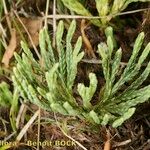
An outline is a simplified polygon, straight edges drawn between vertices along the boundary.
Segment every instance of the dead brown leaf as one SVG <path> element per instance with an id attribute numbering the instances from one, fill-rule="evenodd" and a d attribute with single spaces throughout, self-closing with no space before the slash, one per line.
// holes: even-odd
<path id="1" fill-rule="evenodd" d="M 84 18 L 83 20 L 82 18 L 81 25 L 81 32 L 83 40 L 83 41 L 86 47 L 86 51 L 85 51 L 89 57 L 96 58 L 96 56 L 95 55 L 91 44 L 85 33 L 85 28 L 88 26 L 84 23 L 86 23 Z"/>
<path id="2" fill-rule="evenodd" d="M 36 18 L 28 18 L 20 17 L 21 22 L 23 23 L 24 27 L 21 26 L 19 21 L 17 19 L 16 22 L 17 24 L 22 35 L 27 38 L 26 39 L 26 40 L 30 48 L 33 48 L 33 43 L 35 47 L 36 46 L 40 45 L 39 44 L 39 32 L 42 27 L 42 19 Z M 20 47 L 19 44 L 21 40 L 21 36 L 19 32 L 14 28 L 12 28 L 11 31 L 11 38 L 9 42 L 8 47 L 7 47 L 3 57 L 2 60 L 2 62 L 7 69 L 9 66 L 10 61 L 13 56 L 14 52 L 18 46 L 19 47 Z M 25 27 L 30 35 L 30 39 L 29 36 L 28 34 L 27 34 L 25 29 L 23 28 Z"/>
<path id="3" fill-rule="evenodd" d="M 10 60 L 12 58 L 15 50 L 17 46 L 16 34 L 16 30 L 13 28 L 11 31 L 11 38 L 9 42 L 9 44 L 6 49 L 6 50 L 2 59 L 2 63 L 4 63 L 5 67 L 7 67 L 8 69 Z"/>
<path id="4" fill-rule="evenodd" d="M 40 18 L 26 18 L 20 17 L 20 19 L 28 31 L 30 35 L 33 42 L 33 45 L 29 37 L 27 35 L 27 41 L 29 45 L 29 47 L 30 47 L 32 48 L 34 43 L 35 46 L 38 46 L 39 42 L 39 32 L 42 27 L 42 19 Z M 26 32 L 24 28 L 22 28 L 22 33 L 25 34 Z"/>

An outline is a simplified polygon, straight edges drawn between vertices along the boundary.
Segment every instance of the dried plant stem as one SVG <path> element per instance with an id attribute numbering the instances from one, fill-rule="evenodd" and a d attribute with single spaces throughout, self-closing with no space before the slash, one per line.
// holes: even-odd
<path id="1" fill-rule="evenodd" d="M 18 135 L 16 139 L 16 141 L 20 141 L 24 135 L 27 131 L 28 129 L 38 116 L 40 112 L 41 111 L 37 110 L 32 117 L 22 129 Z"/>
<path id="2" fill-rule="evenodd" d="M 86 19 L 82 19 L 81 24 L 81 32 L 84 44 L 85 44 L 86 48 L 86 52 L 89 57 L 97 58 L 96 57 L 94 53 L 94 51 L 90 42 L 87 36 L 86 35 L 85 30 L 87 26 L 85 20 Z"/>
<path id="3" fill-rule="evenodd" d="M 14 11 L 14 13 L 21 24 L 26 32 L 28 36 L 35 51 L 35 52 L 37 55 L 39 59 L 40 61 L 41 59 L 41 57 L 35 45 L 29 32 L 22 21 L 21 20 L 16 11 Z"/>
<path id="4" fill-rule="evenodd" d="M 38 123 L 38 131 L 37 144 L 37 150 L 41 149 L 40 148 L 40 144 L 39 146 L 40 140 L 40 126 L 41 122 L 40 124 L 41 116 L 41 110 L 39 106 L 39 110 Z"/>
<path id="5" fill-rule="evenodd" d="M 47 0 L 46 6 L 45 17 L 45 26 L 47 29 L 47 19 L 49 7 L 49 2 L 51 1 Z"/>
<path id="6" fill-rule="evenodd" d="M 102 61 L 101 60 L 93 59 L 82 59 L 81 62 L 92 64 L 102 64 Z M 125 62 L 120 62 L 121 67 L 122 66 L 126 66 L 128 64 Z M 147 66 L 148 63 L 143 63 L 142 66 Z M 111 61 L 111 63 L 112 63 L 112 62 Z"/>
<path id="7" fill-rule="evenodd" d="M 55 47 L 56 43 L 55 39 L 56 29 L 56 0 L 54 0 L 53 3 L 53 47 Z"/>
<path id="8" fill-rule="evenodd" d="M 61 19 L 96 19 L 107 18 L 105 17 L 107 16 L 87 16 L 73 15 L 56 15 L 56 13 L 54 17 L 54 15 L 48 15 L 47 18 L 48 18 L 52 19 L 50 18 Z M 130 11 L 120 13 L 113 15 L 108 15 L 107 17 L 111 17 L 119 16 L 124 15 L 131 14 L 143 11 L 150 10 L 150 8 L 144 8 L 146 9 L 141 9 Z"/>
<path id="9" fill-rule="evenodd" d="M 5 30 L 0 22 L 0 36 L 2 34 L 6 39 L 7 36 Z"/>
<path id="10" fill-rule="evenodd" d="M 26 111 L 26 105 L 23 103 L 20 107 L 17 117 L 16 122 L 16 126 L 17 130 L 19 127 L 19 123 L 21 119 L 23 112 Z"/>
<path id="11" fill-rule="evenodd" d="M 3 0 L 3 4 L 4 10 L 6 17 L 6 19 L 10 33 L 11 34 L 12 34 L 11 31 L 12 33 L 11 28 L 11 22 L 9 17 L 8 16 L 9 13 L 8 12 L 6 5 L 5 0 Z"/>

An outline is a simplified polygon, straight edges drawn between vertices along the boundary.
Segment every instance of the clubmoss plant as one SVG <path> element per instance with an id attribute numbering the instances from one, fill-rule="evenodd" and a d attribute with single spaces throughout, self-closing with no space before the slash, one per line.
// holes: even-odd
<path id="1" fill-rule="evenodd" d="M 119 79 L 116 78 L 118 78 L 117 73 L 119 72 L 120 68 L 120 64 L 121 60 L 122 52 L 121 48 L 116 51 L 113 58 L 112 59 L 112 55 L 114 47 L 112 38 L 109 35 L 107 38 L 107 44 L 101 42 L 98 46 L 98 50 L 100 55 L 102 59 L 102 62 L 103 72 L 106 83 L 102 90 L 101 91 L 99 103 L 95 106 L 94 111 L 97 112 L 97 117 L 100 113 L 100 116 L 104 116 L 102 120 L 102 124 L 107 124 L 109 120 L 109 119 L 114 121 L 112 125 L 116 127 L 120 125 L 127 119 L 131 117 L 135 111 L 135 106 L 140 103 L 142 103 L 150 99 L 150 85 L 140 88 L 140 87 L 145 80 L 146 80 L 149 75 L 150 71 L 150 63 L 149 61 L 147 65 L 143 72 L 141 74 L 141 67 L 144 61 L 147 57 L 149 55 L 150 49 L 150 43 L 148 43 L 148 44 L 142 52 L 140 56 L 139 57 L 139 52 L 142 46 L 144 38 L 144 33 L 140 33 L 135 41 L 132 54 L 128 62 Z M 122 88 L 125 83 L 129 83 L 130 81 L 130 85 L 127 88 L 123 89 Z"/>
<path id="2" fill-rule="evenodd" d="M 15 57 L 18 63 L 14 70 L 14 74 L 12 77 L 15 87 L 19 90 L 22 97 L 26 100 L 28 100 L 46 110 L 60 113 L 64 115 L 75 116 L 90 122 L 103 125 L 110 124 L 114 127 L 116 127 L 120 125 L 134 114 L 136 105 L 144 102 L 148 100 L 150 96 L 150 85 L 146 86 L 141 86 L 148 76 L 150 72 L 150 61 L 144 70 L 141 70 L 141 66 L 148 55 L 150 50 L 150 42 L 144 49 L 139 57 L 139 53 L 144 39 L 144 33 L 140 33 L 135 42 L 133 49 L 132 55 L 127 65 L 120 76 L 118 75 L 122 54 L 121 48 L 116 51 L 114 49 L 115 46 L 112 35 L 113 31 L 110 27 L 106 29 L 107 42 L 98 44 L 98 51 L 100 55 L 102 63 L 104 77 L 106 82 L 105 86 L 100 91 L 100 95 L 95 105 L 93 105 L 91 101 L 97 89 L 97 76 L 93 73 L 89 73 L 89 87 L 87 87 L 82 83 L 78 83 L 77 90 L 82 99 L 82 103 L 77 101 L 73 95 L 73 88 L 74 82 L 77 72 L 77 65 L 83 57 L 84 53 L 80 51 L 82 43 L 81 37 L 79 37 L 75 45 L 72 47 L 71 41 L 75 30 L 76 22 L 72 21 L 66 36 L 65 46 L 62 41 L 64 30 L 64 26 L 62 21 L 60 21 L 57 28 L 56 39 L 57 50 L 52 48 L 47 29 L 42 29 L 40 33 L 40 48 L 42 59 L 41 61 L 35 59 L 25 43 L 21 43 L 23 50 L 22 57 L 15 53 Z M 127 88 L 123 89 L 123 85 L 128 82 L 131 82 Z"/>
<path id="3" fill-rule="evenodd" d="M 98 19 L 90 19 L 91 22 L 95 25 L 99 27 L 106 26 L 109 21 L 115 16 L 126 8 L 130 3 L 135 2 L 139 2 L 137 1 L 144 2 L 149 2 L 150 0 L 110 0 L 95 0 L 96 4 L 96 6 L 98 13 L 101 18 L 100 20 Z M 84 4 L 80 3 L 82 2 L 78 0 L 61 0 L 66 7 L 72 11 L 73 11 L 78 14 L 83 16 L 87 16 L 91 17 L 92 15 L 87 8 L 84 7 Z"/>
<path id="4" fill-rule="evenodd" d="M 11 105 L 13 95 L 9 89 L 9 87 L 7 83 L 6 82 L 2 82 L 1 84 L 0 82 L 0 106 L 6 106 L 4 107 L 9 106 Z"/>
<path id="5" fill-rule="evenodd" d="M 18 96 L 18 92 L 15 88 L 14 92 L 11 92 L 9 88 L 9 86 L 6 82 L 2 82 L 1 84 L 0 82 L 0 107 L 10 107 L 10 116 L 9 114 L 11 124 L 13 131 L 16 131 L 16 116 L 18 109 L 18 102 L 19 98 Z"/>
<path id="6" fill-rule="evenodd" d="M 24 98 L 29 100 L 34 103 L 47 110 L 59 112 L 63 114 L 66 114 L 75 112 L 75 115 L 80 110 L 76 101 L 74 97 L 73 98 L 73 93 L 72 89 L 77 72 L 77 64 L 82 58 L 84 54 L 83 52 L 79 52 L 82 44 L 82 40 L 80 36 L 73 48 L 71 44 L 71 40 L 74 32 L 76 28 L 76 23 L 77 22 L 73 21 L 70 26 L 68 32 L 66 36 L 66 47 L 63 43 L 62 39 L 64 31 L 64 25 L 61 20 L 58 25 L 56 36 L 56 44 L 57 50 L 52 49 L 50 38 L 46 29 L 41 30 L 39 39 L 40 43 L 40 47 L 42 59 L 42 62 L 40 62 L 34 58 L 32 54 L 25 43 L 21 43 L 24 53 L 22 54 L 22 58 L 17 54 L 15 54 L 16 59 L 18 62 L 17 67 L 14 68 L 14 75 L 12 78 L 15 84 L 18 88 Z M 75 111 L 72 111 L 74 107 Z M 53 53 L 57 53 L 56 55 Z"/>

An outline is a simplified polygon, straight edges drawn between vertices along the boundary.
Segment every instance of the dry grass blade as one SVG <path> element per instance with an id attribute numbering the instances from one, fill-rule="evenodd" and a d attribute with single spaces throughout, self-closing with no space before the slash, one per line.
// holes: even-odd
<path id="1" fill-rule="evenodd" d="M 130 143 L 131 143 L 131 139 L 129 139 L 121 142 L 117 142 L 113 147 L 118 147 L 126 145 Z"/>
<path id="2" fill-rule="evenodd" d="M 61 127 L 57 119 L 57 117 L 55 113 L 54 114 L 54 115 L 57 125 L 64 135 L 71 140 L 77 144 L 78 146 L 84 150 L 87 150 L 81 143 L 77 141 L 66 133 Z"/>
<path id="3" fill-rule="evenodd" d="M 38 116 L 40 112 L 41 111 L 37 110 L 32 117 L 22 129 L 18 135 L 16 139 L 16 141 L 18 141 L 19 142 L 27 131 L 28 129 Z"/>
<path id="4" fill-rule="evenodd" d="M 10 32 L 10 34 L 12 29 L 11 26 L 11 22 L 9 17 L 8 14 L 7 6 L 6 5 L 5 0 L 3 0 L 3 4 L 4 10 L 6 17 L 7 24 Z"/>
<path id="5" fill-rule="evenodd" d="M 53 16 L 55 15 L 49 15 L 46 17 L 50 19 L 54 18 L 58 20 L 59 19 L 101 19 L 106 18 L 106 16 L 87 16 L 73 15 L 63 15 L 59 14 L 57 15 Z M 150 8 L 143 8 L 145 9 L 141 9 L 130 11 L 128 11 L 120 13 L 113 15 L 108 15 L 107 17 L 113 17 L 120 16 L 128 14 L 132 14 L 140 12 L 144 12 L 145 11 L 150 10 Z M 45 19 L 46 15 L 45 17 L 42 19 Z"/>
<path id="6" fill-rule="evenodd" d="M 8 141 L 10 139 L 14 136 L 15 136 L 17 132 L 16 131 L 14 132 L 9 135 L 5 137 L 4 141 Z"/>
<path id="7" fill-rule="evenodd" d="M 49 7 L 49 2 L 51 1 L 47 0 L 46 6 L 45 17 L 45 25 L 44 25 L 47 29 L 47 18 Z"/>
<path id="8" fill-rule="evenodd" d="M 11 33 L 11 37 L 8 47 L 7 47 L 3 57 L 2 59 L 2 63 L 4 63 L 5 67 L 7 67 L 8 69 L 10 60 L 12 58 L 15 50 L 17 46 L 16 35 L 16 30 L 14 29 L 12 29 Z"/>
<path id="9" fill-rule="evenodd" d="M 38 131 L 37 144 L 37 150 L 41 149 L 40 148 L 40 144 L 39 146 L 40 140 L 40 134 L 41 122 L 40 123 L 41 117 L 41 110 L 39 106 L 39 110 L 38 108 L 39 112 L 38 119 Z"/>
<path id="10" fill-rule="evenodd" d="M 1 23 L 0 24 L 0 38 L 3 34 L 4 37 L 8 36 L 6 34 L 6 32 Z"/>
<path id="11" fill-rule="evenodd" d="M 96 56 L 95 55 L 91 44 L 85 33 L 85 28 L 88 26 L 84 23 L 86 23 L 84 18 L 83 20 L 82 18 L 81 25 L 81 32 L 84 44 L 85 44 L 86 48 L 86 54 L 90 57 L 96 58 Z"/>
<path id="12" fill-rule="evenodd" d="M 19 124 L 21 119 L 21 117 L 25 117 L 21 114 L 24 114 L 24 111 L 26 111 L 26 107 L 24 103 L 20 106 L 20 107 L 17 118 L 16 119 L 16 128 L 18 129 L 19 128 Z"/>
<path id="13" fill-rule="evenodd" d="M 56 40 L 55 42 L 56 29 L 57 28 L 56 25 L 56 16 L 55 18 L 56 14 L 56 0 L 54 0 L 53 3 L 53 47 L 55 47 L 56 42 L 55 44 Z"/>

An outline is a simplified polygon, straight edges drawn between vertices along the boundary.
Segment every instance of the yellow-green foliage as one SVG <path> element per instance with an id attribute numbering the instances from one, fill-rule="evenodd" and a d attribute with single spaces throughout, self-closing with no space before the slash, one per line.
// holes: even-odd
<path id="1" fill-rule="evenodd" d="M 0 84 L 0 108 L 1 106 L 4 107 L 10 107 L 10 120 L 12 128 L 15 132 L 16 128 L 16 124 L 15 126 L 16 117 L 15 119 L 16 115 L 16 114 L 18 110 L 18 93 L 16 89 L 13 91 L 15 92 L 11 91 L 10 92 L 9 85 L 7 83 L 3 82 L 1 83 Z"/>
<path id="2" fill-rule="evenodd" d="M 96 4 L 96 6 L 98 13 L 101 18 L 100 20 L 98 19 L 90 19 L 91 22 L 95 25 L 99 27 L 101 26 L 105 26 L 112 18 L 113 17 L 125 9 L 130 3 L 135 2 L 139 2 L 137 1 L 144 2 L 149 2 L 150 0 L 110 0 L 95 0 Z M 86 7 L 78 0 L 61 0 L 66 7 L 72 11 L 76 12 L 78 14 L 83 16 L 87 16 L 91 17 L 92 15 Z"/>
<path id="3" fill-rule="evenodd" d="M 13 96 L 10 90 L 9 89 L 9 85 L 7 83 L 3 82 L 1 83 L 0 84 L 0 106 L 10 106 L 12 102 L 12 98 Z"/>
<path id="4" fill-rule="evenodd" d="M 66 36 L 65 45 L 62 41 L 64 30 L 64 26 L 62 21 L 60 21 L 57 28 L 56 41 L 57 49 L 54 50 L 51 45 L 50 38 L 47 29 L 42 29 L 40 33 L 40 46 L 42 61 L 36 60 L 35 59 L 25 43 L 21 43 L 23 49 L 22 58 L 17 53 L 15 56 L 18 63 L 14 70 L 14 74 L 12 78 L 15 86 L 20 92 L 20 93 L 25 100 L 28 100 L 46 110 L 60 113 L 64 115 L 76 116 L 80 118 L 94 123 L 103 125 L 110 124 L 114 127 L 116 127 L 120 125 L 134 114 L 136 105 L 147 101 L 150 97 L 150 85 L 141 87 L 142 83 L 146 80 L 150 72 L 150 61 L 144 70 L 141 70 L 142 64 L 147 57 L 150 51 L 150 42 L 144 49 L 139 57 L 139 53 L 144 39 L 144 33 L 140 33 L 134 44 L 133 51 L 130 59 L 122 74 L 118 76 L 122 54 L 121 48 L 115 51 L 116 46 L 113 37 L 113 30 L 109 26 L 106 30 L 107 42 L 98 44 L 98 51 L 100 55 L 102 63 L 104 77 L 106 82 L 105 86 L 101 89 L 99 98 L 94 106 L 91 101 L 97 89 L 97 76 L 93 73 L 89 73 L 89 87 L 87 87 L 82 83 L 78 83 L 77 90 L 82 99 L 82 104 L 77 102 L 73 94 L 73 88 L 74 82 L 77 72 L 77 65 L 83 57 L 84 53 L 80 51 L 82 43 L 81 37 L 78 38 L 76 44 L 73 46 L 71 42 L 76 26 L 76 22 L 72 21 Z M 130 85 L 120 93 L 122 86 L 130 80 Z"/>

